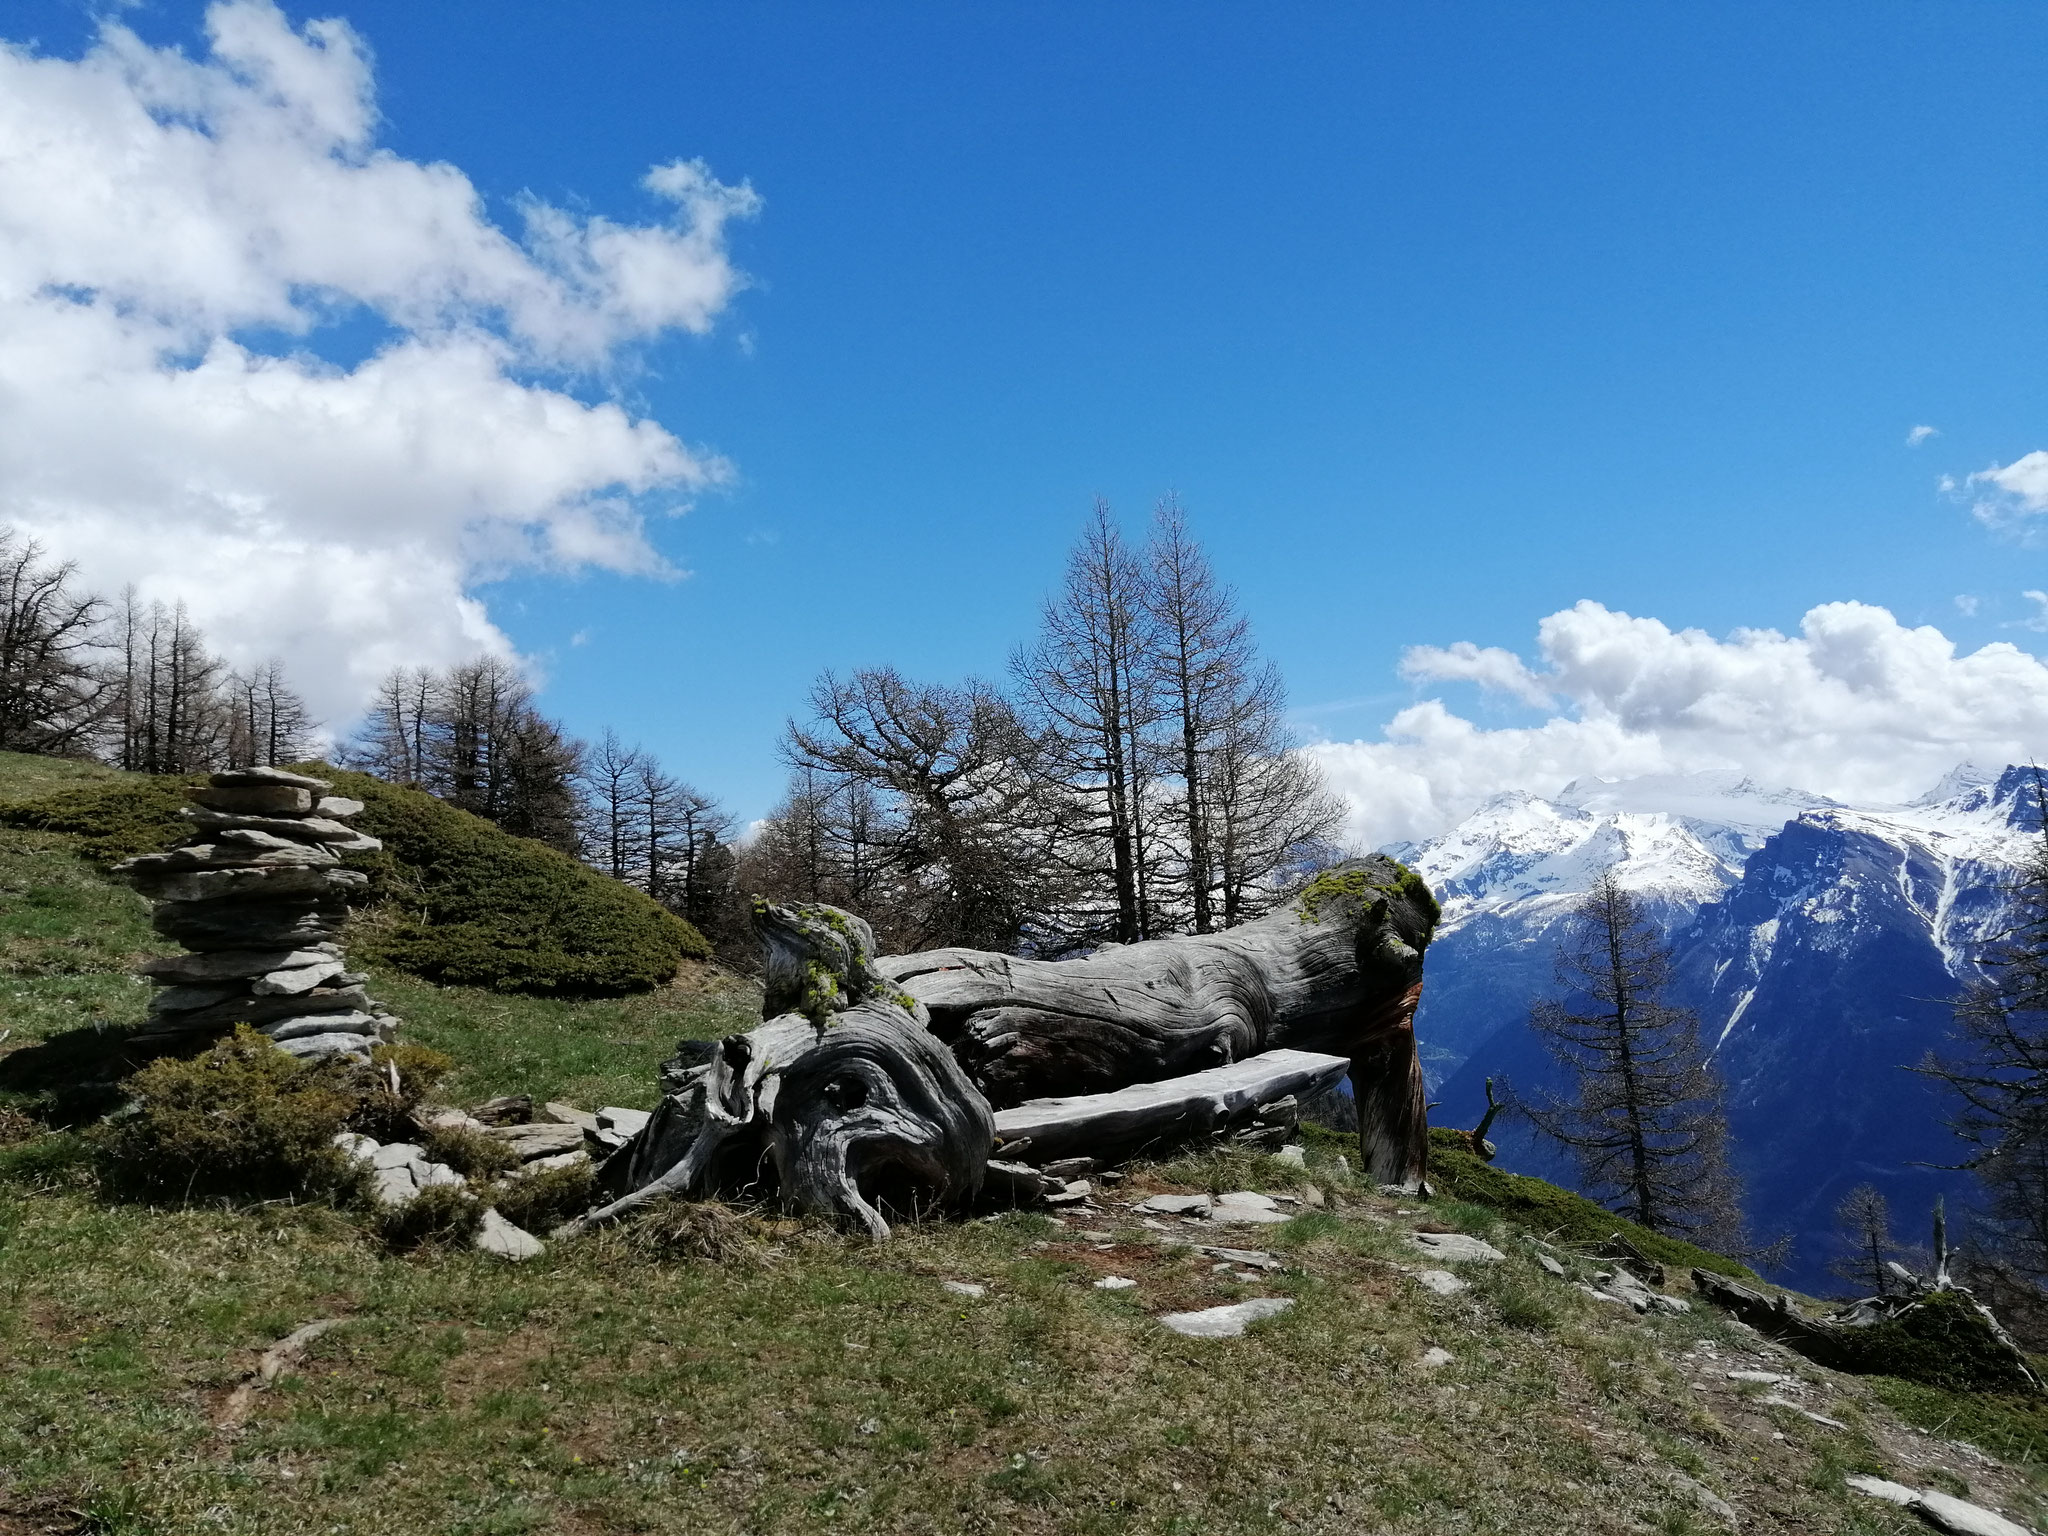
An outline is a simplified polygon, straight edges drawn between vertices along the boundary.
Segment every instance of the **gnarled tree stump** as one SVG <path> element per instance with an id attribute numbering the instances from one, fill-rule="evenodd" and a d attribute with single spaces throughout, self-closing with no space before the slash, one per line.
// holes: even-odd
<path id="1" fill-rule="evenodd" d="M 761 1194 L 777 1198 L 787 1208 L 851 1221 L 879 1238 L 889 1235 L 889 1217 L 965 1205 L 979 1190 L 994 1135 L 989 1107 L 942 1044 L 926 1030 L 922 1008 L 872 970 L 872 934 L 865 921 L 829 907 L 782 907 L 756 901 L 753 922 L 768 951 L 763 1026 L 682 1052 L 663 1068 L 666 1096 L 643 1131 L 603 1165 L 601 1184 L 617 1198 L 562 1228 L 559 1236 L 614 1219 L 664 1195 Z"/>

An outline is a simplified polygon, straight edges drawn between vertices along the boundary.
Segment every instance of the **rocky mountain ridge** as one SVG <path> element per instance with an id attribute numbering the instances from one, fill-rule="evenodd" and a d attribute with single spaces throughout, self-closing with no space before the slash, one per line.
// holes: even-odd
<path id="1" fill-rule="evenodd" d="M 1795 1278 L 1819 1285 L 1830 1256 L 1832 1208 L 1849 1186 L 1869 1180 L 1887 1191 L 1903 1222 L 1916 1227 L 1935 1193 L 1968 1199 L 1968 1178 L 1930 1166 L 1957 1159 L 1941 1095 L 1905 1068 L 1946 1043 L 1950 1000 L 2001 920 L 2011 873 L 2039 828 L 2031 770 L 2013 766 L 1994 776 L 1965 764 L 1913 804 L 1852 806 L 1801 791 L 1767 789 L 1734 773 L 1573 784 L 1552 801 L 1525 794 L 1498 796 L 1445 835 L 1401 852 L 1436 889 L 1445 910 L 1417 1023 L 1443 1123 L 1471 1123 L 1481 1107 L 1486 1076 L 1505 1077 L 1525 1092 L 1554 1080 L 1554 1068 L 1526 1024 L 1530 1002 L 1554 992 L 1553 958 L 1559 923 L 1599 871 L 1614 868 L 1668 934 L 1678 960 L 1674 1000 L 1696 1010 L 1729 1085 L 1730 1118 L 1756 1230 L 1796 1236 Z M 1536 1142 L 1525 1124 L 1502 1128 L 1503 1158 L 1549 1176 L 1569 1177 L 1554 1149 Z"/>

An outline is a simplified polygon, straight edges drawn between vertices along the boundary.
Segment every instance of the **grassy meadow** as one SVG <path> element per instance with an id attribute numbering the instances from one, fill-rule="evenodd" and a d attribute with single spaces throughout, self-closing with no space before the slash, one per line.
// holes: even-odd
<path id="1" fill-rule="evenodd" d="M 0 1111 L 0 1536 L 49 1531 L 124 1533 L 848 1533 L 1701 1533 L 1726 1529 L 1853 1536 L 1921 1529 L 1906 1512 L 1845 1491 L 1854 1470 L 1952 1488 L 2037 1523 L 2048 1508 L 2048 1417 L 2027 1406 L 1821 1372 L 1708 1311 L 1638 1317 L 1545 1272 L 1530 1231 L 1482 1203 L 1391 1201 L 1359 1185 L 1341 1139 L 1312 1133 L 1306 1166 L 1234 1152 L 1136 1168 L 1089 1212 L 920 1224 L 880 1244 L 759 1212 L 678 1206 L 514 1266 L 470 1251 L 385 1252 L 360 1214 L 316 1205 L 162 1209 L 110 1200 L 97 1187 L 83 1137 Z M 646 1107 L 673 1041 L 745 1028 L 758 1008 L 746 985 L 700 969 L 678 985 L 619 1001 L 565 1002 L 442 987 L 381 971 L 370 988 L 407 1019 L 408 1037 L 456 1058 L 443 1095 L 464 1104 L 497 1093 Z M 158 951 L 141 899 L 103 880 L 63 834 L 0 830 L 0 1054 L 140 1019 L 146 994 L 125 968 Z M 1285 1226 L 1207 1230 L 1141 1218 L 1129 1205 L 1148 1191 L 1256 1188 L 1293 1202 Z M 1416 1225 L 1486 1235 L 1507 1259 L 1463 1268 L 1470 1289 L 1442 1297 L 1417 1284 Z M 1291 1297 L 1294 1308 L 1231 1341 L 1183 1338 L 1155 1316 L 1250 1296 Z M 232 1424 L 226 1406 L 266 1349 L 305 1322 L 339 1319 Z M 37 797 L 85 770 L 0 756 L 0 801 Z M 1280 1268 L 1254 1273 L 1187 1247 L 1189 1240 L 1270 1250 Z M 1555 1247 L 1576 1280 L 1596 1268 L 1561 1238 Z M 1727 1374 L 1759 1367 L 1793 1379 L 1771 1389 Z"/>

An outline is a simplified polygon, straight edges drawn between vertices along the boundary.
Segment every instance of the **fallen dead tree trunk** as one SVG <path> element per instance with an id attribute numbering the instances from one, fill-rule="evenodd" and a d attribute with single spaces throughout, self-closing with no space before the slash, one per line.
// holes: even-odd
<path id="1" fill-rule="evenodd" d="M 1283 1099 L 1316 1093 L 1338 1082 L 1351 1067 L 1347 1058 L 1281 1049 L 1226 1066 L 1100 1094 L 1034 1099 L 995 1113 L 994 1124 L 1001 1158 L 1042 1164 L 1080 1155 L 1110 1165 L 1156 1149 L 1174 1148 L 1220 1138 L 1257 1117 L 1260 1107 Z"/>
<path id="2" fill-rule="evenodd" d="M 832 1215 L 885 1237 L 895 1216 L 967 1207 L 982 1185 L 999 1131 L 990 1100 L 1002 1106 L 1003 1178 L 1030 1185 L 1018 1155 L 1037 1165 L 1079 1155 L 1103 1163 L 1207 1140 L 1258 1120 L 1260 1136 L 1291 1130 L 1294 1097 L 1350 1075 L 1358 1102 L 1364 1168 L 1379 1182 L 1418 1188 L 1426 1175 L 1427 1125 L 1412 1024 L 1435 907 L 1422 883 L 1392 860 L 1370 859 L 1327 873 L 1269 918 L 1220 934 L 1145 943 L 1057 964 L 958 950 L 874 961 L 868 924 L 831 906 L 754 904 L 755 927 L 767 950 L 763 1025 L 717 1042 L 687 1042 L 663 1069 L 665 1098 L 644 1127 L 603 1165 L 598 1180 L 610 1201 L 559 1230 L 561 1236 L 621 1217 L 665 1195 L 757 1195 L 798 1211 Z"/>
<path id="3" fill-rule="evenodd" d="M 876 970 L 928 1008 L 932 1027 L 998 1110 L 1039 1097 L 1111 1092 L 1141 1083 L 1159 1083 L 1284 1048 L 1346 1057 L 1360 1119 L 1361 1157 L 1368 1175 L 1379 1183 L 1418 1188 L 1427 1174 L 1427 1130 L 1423 1084 L 1412 1025 L 1421 990 L 1423 951 L 1433 933 L 1437 907 L 1422 882 L 1397 862 L 1376 855 L 1327 872 L 1269 916 L 1223 932 L 1110 947 L 1084 959 L 1051 962 L 955 948 L 881 959 Z"/>

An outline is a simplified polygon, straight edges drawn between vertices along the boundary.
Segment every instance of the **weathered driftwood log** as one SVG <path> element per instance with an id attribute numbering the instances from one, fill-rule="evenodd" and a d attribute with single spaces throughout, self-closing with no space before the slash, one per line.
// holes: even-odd
<path id="1" fill-rule="evenodd" d="M 1345 1056 L 1359 1110 L 1362 1161 L 1370 1178 L 1413 1188 L 1427 1176 L 1427 1130 L 1423 1083 L 1411 1025 L 1422 987 L 1422 952 L 1434 931 L 1437 907 L 1421 880 L 1395 861 L 1376 856 L 1325 873 L 1272 915 L 1221 933 L 1150 941 L 1102 950 L 1085 959 L 1050 962 L 955 948 L 884 958 L 875 968 L 928 1009 L 933 1032 L 945 1041 L 990 1102 L 1000 1108 L 1043 1096 L 1108 1092 L 1194 1073 L 1283 1047 Z"/>
<path id="2" fill-rule="evenodd" d="M 1111 1165 L 1151 1149 L 1197 1143 L 1227 1134 L 1234 1127 L 1252 1121 L 1263 1104 L 1322 1091 L 1342 1078 L 1351 1065 L 1346 1057 L 1280 1049 L 1230 1065 L 1100 1094 L 1035 1099 L 997 1112 L 993 1119 L 1002 1157 L 1021 1157 L 1036 1165 L 1078 1155 Z"/>
<path id="3" fill-rule="evenodd" d="M 828 907 L 780 907 L 756 901 L 753 922 L 768 951 L 763 1025 L 714 1043 L 690 1042 L 663 1070 L 665 1097 L 644 1129 L 603 1165 L 600 1183 L 615 1199 L 560 1229 L 559 1236 L 612 1220 L 664 1195 L 760 1194 L 776 1198 L 789 1209 L 849 1220 L 884 1238 L 890 1217 L 965 1205 L 977 1194 L 994 1135 L 988 1107 L 945 1047 L 927 1031 L 922 1008 L 875 973 L 868 924 Z"/>

